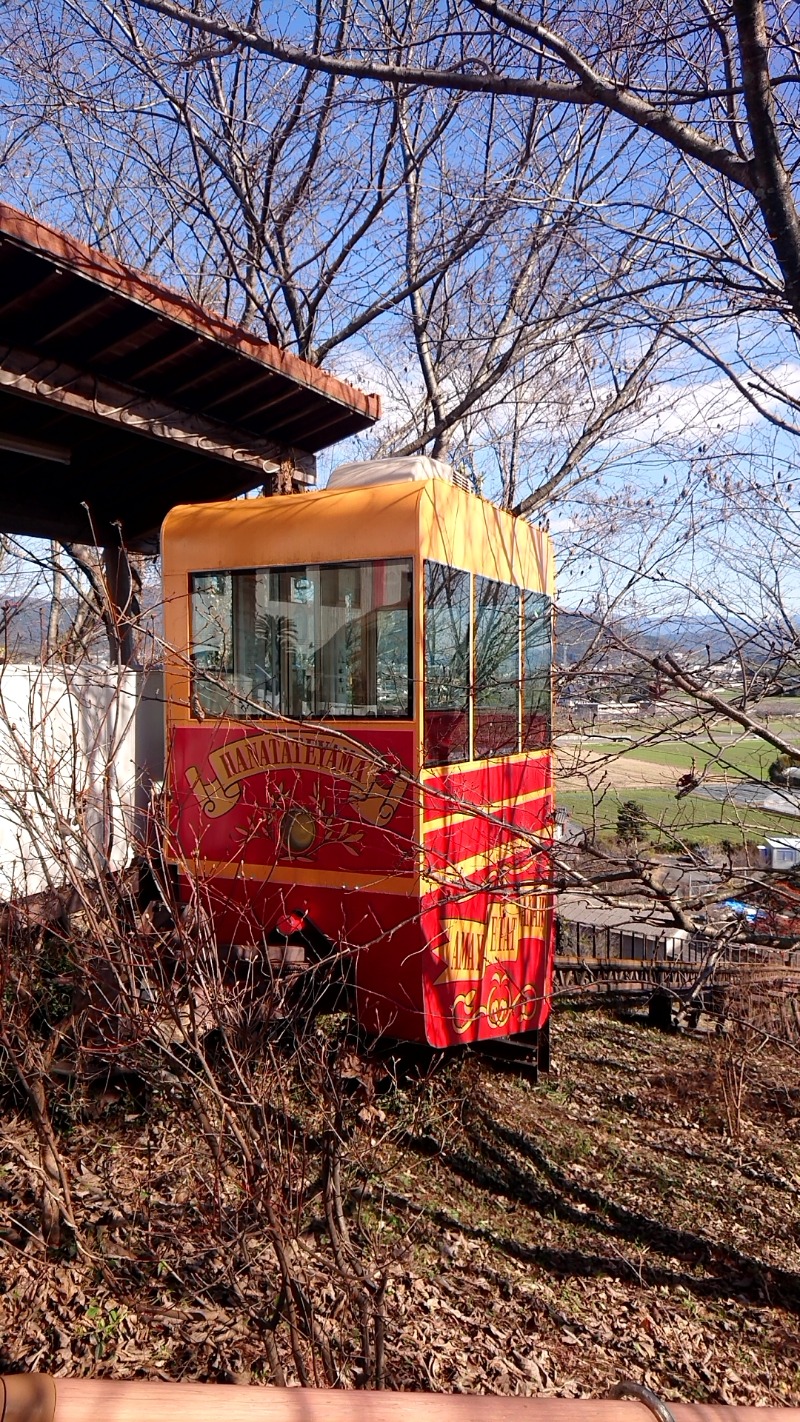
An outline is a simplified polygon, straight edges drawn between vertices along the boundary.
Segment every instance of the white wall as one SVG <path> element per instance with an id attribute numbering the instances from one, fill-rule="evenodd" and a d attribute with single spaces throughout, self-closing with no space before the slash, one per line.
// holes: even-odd
<path id="1" fill-rule="evenodd" d="M 131 856 L 137 788 L 135 723 L 138 679 L 136 671 L 86 666 L 53 670 L 35 666 L 8 664 L 0 667 L 0 901 L 37 893 L 124 866 Z"/>

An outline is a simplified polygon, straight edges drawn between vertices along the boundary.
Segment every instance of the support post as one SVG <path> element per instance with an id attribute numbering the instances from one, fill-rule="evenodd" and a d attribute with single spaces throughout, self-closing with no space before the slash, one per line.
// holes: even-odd
<path id="1" fill-rule="evenodd" d="M 103 548 L 103 559 L 105 583 L 109 606 L 109 616 L 105 619 L 111 660 L 116 663 L 131 667 L 136 665 L 135 622 L 140 610 L 135 584 L 127 551 L 121 543 L 117 546 Z"/>

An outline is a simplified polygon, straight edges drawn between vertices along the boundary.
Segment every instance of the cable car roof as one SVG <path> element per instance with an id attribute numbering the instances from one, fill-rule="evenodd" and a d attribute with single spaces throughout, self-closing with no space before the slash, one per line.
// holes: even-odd
<path id="1" fill-rule="evenodd" d="M 186 572 L 212 572 L 218 570 L 396 558 L 420 553 L 422 558 L 554 596 L 553 548 L 548 534 L 488 500 L 438 476 L 422 480 L 404 479 L 394 483 L 377 482 L 364 487 L 340 486 L 315 491 L 301 498 L 235 501 L 223 506 L 193 504 L 172 509 L 164 525 L 163 571 L 166 605 L 186 594 Z"/>
<path id="2" fill-rule="evenodd" d="M 162 519 L 175 503 L 227 499 L 269 480 L 281 466 L 291 466 L 300 482 L 313 483 L 315 453 L 372 425 L 380 415 L 379 397 L 362 392 L 220 316 L 157 281 L 0 202 L 0 445 L 4 475 L 0 489 L 0 531 L 97 544 L 124 542 L 130 548 L 155 548 Z"/>

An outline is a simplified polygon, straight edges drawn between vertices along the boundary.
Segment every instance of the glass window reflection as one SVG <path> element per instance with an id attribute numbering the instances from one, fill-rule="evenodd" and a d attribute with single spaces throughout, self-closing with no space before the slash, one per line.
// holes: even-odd
<path id="1" fill-rule="evenodd" d="M 411 559 L 398 559 L 355 564 L 313 565 L 192 575 L 192 654 L 196 700 L 204 713 L 239 717 L 277 715 L 293 718 L 408 718 L 412 714 L 411 659 Z"/>

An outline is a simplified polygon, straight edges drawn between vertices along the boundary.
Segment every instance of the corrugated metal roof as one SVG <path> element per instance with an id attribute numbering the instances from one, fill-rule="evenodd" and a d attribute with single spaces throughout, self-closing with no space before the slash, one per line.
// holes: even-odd
<path id="1" fill-rule="evenodd" d="M 364 393 L 197 304 L 160 283 L 6 205 L 0 203 L 0 448 L 5 476 L 0 487 L 0 528 L 7 531 L 106 542 L 110 526 L 118 524 L 131 547 L 152 540 L 167 509 L 178 502 L 226 498 L 258 484 L 258 473 L 289 456 L 308 469 L 318 451 L 371 425 L 380 415 L 379 397 Z"/>

